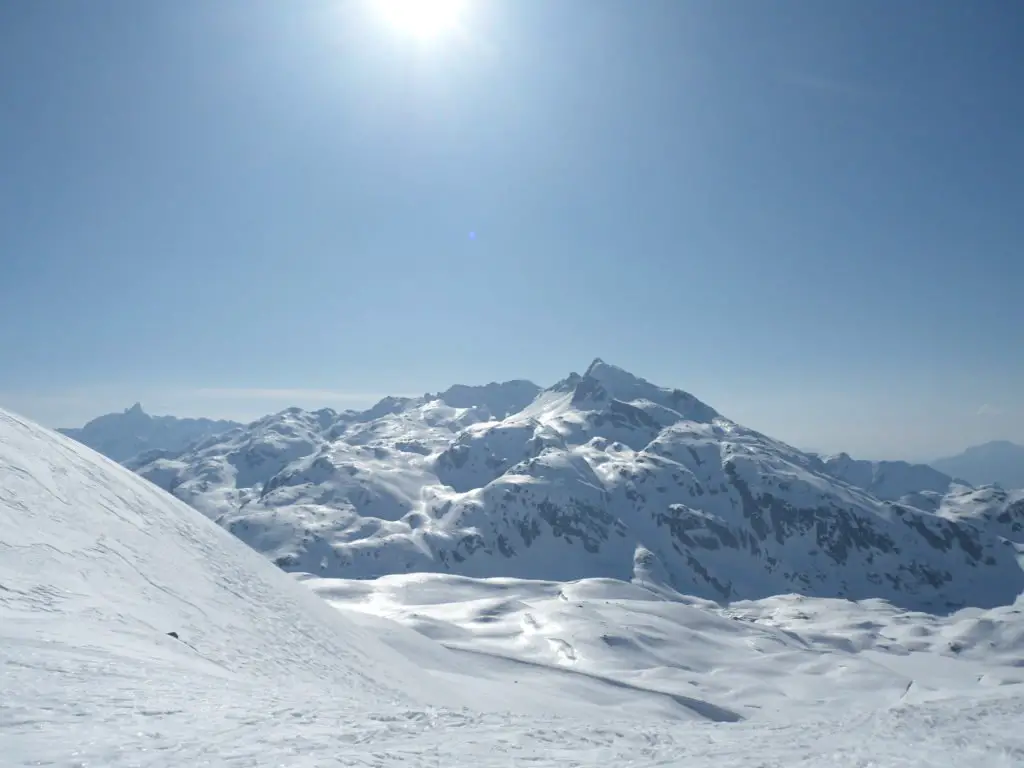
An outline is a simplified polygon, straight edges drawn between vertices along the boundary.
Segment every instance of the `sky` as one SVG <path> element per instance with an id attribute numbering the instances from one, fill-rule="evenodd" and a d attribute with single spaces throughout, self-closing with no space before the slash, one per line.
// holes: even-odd
<path id="1" fill-rule="evenodd" d="M 0 404 L 51 426 L 72 426 L 140 400 L 151 413 L 248 419 L 291 406 L 363 407 L 382 397 L 520 377 L 548 385 L 600 357 L 659 384 L 686 389 L 737 421 L 807 449 L 878 458 L 930 459 L 990 439 L 1024 439 L 1024 4 L 1000 2 L 680 0 L 467 0 L 454 24 L 427 38 L 383 13 L 382 0 L 197 0 L 70 3 L 0 1 Z"/>

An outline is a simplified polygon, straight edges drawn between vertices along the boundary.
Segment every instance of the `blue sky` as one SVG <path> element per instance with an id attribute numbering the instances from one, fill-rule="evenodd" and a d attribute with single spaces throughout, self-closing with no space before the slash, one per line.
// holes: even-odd
<path id="1" fill-rule="evenodd" d="M 1002 2 L 833 0 L 828 3 L 654 0 L 469 1 L 458 29 L 425 43 L 384 22 L 371 0 L 178 0 L 172 3 L 107 0 L 91 3 L 0 2 L 0 404 L 52 425 L 70 425 L 141 399 L 150 412 L 249 418 L 292 405 L 358 407 L 381 397 L 524 376 L 548 384 L 599 356 L 659 383 L 688 389 L 729 416 L 804 447 L 876 457 L 927 458 L 995 437 L 1024 441 L 1024 4 Z"/>

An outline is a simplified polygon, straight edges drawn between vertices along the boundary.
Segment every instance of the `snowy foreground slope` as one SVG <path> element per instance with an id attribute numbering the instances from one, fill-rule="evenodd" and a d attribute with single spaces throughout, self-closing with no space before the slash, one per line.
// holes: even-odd
<path id="1" fill-rule="evenodd" d="M 338 606 L 336 610 L 202 516 L 135 475 L 67 439 L 0 410 L 0 766 L 330 766 L 717 766 L 1017 766 L 1024 762 L 1024 701 L 1020 695 L 1020 606 L 921 619 L 886 606 L 851 606 L 794 598 L 732 605 L 726 612 L 711 604 L 604 579 L 561 585 L 528 582 L 484 582 L 448 576 L 402 576 L 361 584 L 331 581 L 308 584 Z M 860 621 L 861 609 L 880 617 L 872 623 L 901 628 L 888 651 L 876 640 L 887 633 Z M 550 648 L 574 652 L 579 670 L 555 669 Z M 812 658 L 832 688 L 847 691 L 841 698 L 813 679 Z M 803 676 L 786 686 L 783 672 L 800 668 Z M 535 626 L 538 638 L 509 650 Z M 843 672 L 851 665 L 878 685 Z M 871 651 L 886 657 L 872 673 Z M 888 675 L 915 683 L 902 685 L 879 679 Z M 942 646 L 955 635 L 959 649 Z"/>
<path id="2" fill-rule="evenodd" d="M 931 468 L 897 463 L 875 465 L 842 456 L 823 460 L 733 422 L 686 392 L 659 387 L 597 359 L 582 376 L 574 374 L 550 388 L 535 393 L 515 382 L 412 399 L 389 398 L 363 413 L 291 409 L 208 440 L 182 453 L 150 454 L 127 464 L 214 520 L 285 569 L 329 577 L 364 578 L 396 573 L 437 572 L 477 577 L 518 577 L 561 581 L 597 577 L 645 581 L 721 602 L 796 592 L 821 597 L 883 598 L 908 607 L 938 610 L 1009 604 L 1024 587 L 1015 541 L 1024 522 L 1024 493 L 944 513 L 946 495 L 969 491 Z M 994 529 L 985 520 L 1008 514 L 1018 531 Z"/>

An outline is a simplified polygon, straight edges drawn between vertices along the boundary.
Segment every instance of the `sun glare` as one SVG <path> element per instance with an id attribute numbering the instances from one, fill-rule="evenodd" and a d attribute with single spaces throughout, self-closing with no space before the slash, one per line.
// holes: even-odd
<path id="1" fill-rule="evenodd" d="M 453 30 L 458 24 L 465 10 L 466 0 L 376 0 L 376 4 L 386 21 L 395 28 L 400 31 L 422 39 L 433 39 Z"/>

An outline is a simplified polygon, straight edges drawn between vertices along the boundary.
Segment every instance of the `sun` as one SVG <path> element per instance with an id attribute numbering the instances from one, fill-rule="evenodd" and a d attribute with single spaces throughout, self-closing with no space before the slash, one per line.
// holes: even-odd
<path id="1" fill-rule="evenodd" d="M 455 29 L 462 18 L 466 7 L 466 0 L 375 0 L 375 4 L 386 21 L 397 30 L 424 40 L 435 39 Z"/>

